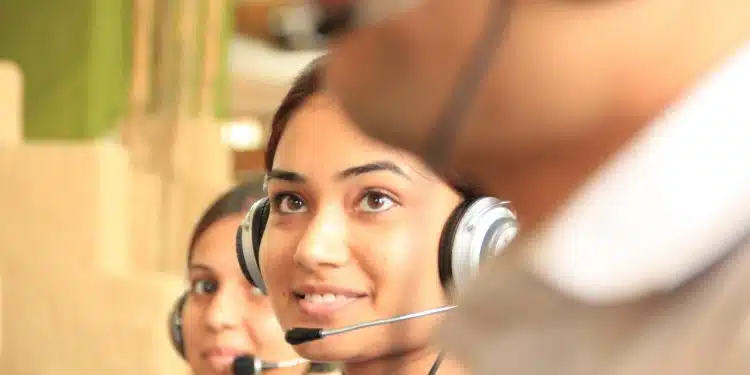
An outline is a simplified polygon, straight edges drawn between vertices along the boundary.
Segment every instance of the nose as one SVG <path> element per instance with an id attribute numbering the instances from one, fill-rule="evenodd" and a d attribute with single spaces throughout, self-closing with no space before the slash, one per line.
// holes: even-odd
<path id="1" fill-rule="evenodd" d="M 207 327 L 212 331 L 217 332 L 238 327 L 242 324 L 243 319 L 242 306 L 245 300 L 237 287 L 227 285 L 223 285 L 217 292 L 212 299 L 205 314 L 205 322 Z"/>
<path id="2" fill-rule="evenodd" d="M 298 244 L 294 257 L 295 263 L 311 271 L 316 271 L 323 267 L 341 267 L 349 261 L 349 250 L 347 244 L 347 231 L 345 214 L 335 207 L 321 210 L 312 218 Z"/>

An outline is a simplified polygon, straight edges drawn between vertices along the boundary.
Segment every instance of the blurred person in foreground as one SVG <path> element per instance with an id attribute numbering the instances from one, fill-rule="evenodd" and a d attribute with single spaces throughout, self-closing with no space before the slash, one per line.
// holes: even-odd
<path id="1" fill-rule="evenodd" d="M 402 0 L 320 1 L 328 13 L 321 29 L 332 34 L 327 86 L 338 96 L 356 125 L 375 139 L 415 152 L 448 178 L 471 184 L 482 194 L 502 196 L 514 202 L 523 226 L 521 238 L 501 257 L 490 262 L 443 327 L 443 342 L 477 374 L 554 375 L 623 374 L 743 374 L 750 373 L 750 136 L 750 0 L 550 0 L 528 1 L 492 0 Z"/>
<path id="2" fill-rule="evenodd" d="M 237 228 L 250 205 L 266 193 L 262 190 L 262 182 L 248 182 L 236 186 L 217 199 L 206 211 L 196 225 L 191 239 L 187 258 L 190 289 L 178 301 L 170 320 L 170 332 L 175 349 L 185 358 L 194 375 L 233 375 L 232 363 L 237 356 L 247 355 L 264 361 L 289 362 L 299 358 L 292 347 L 284 341 L 284 334 L 271 308 L 269 299 L 246 281 L 237 262 L 235 247 L 235 236 Z M 338 373 L 333 365 L 301 361 L 300 365 L 263 371 L 264 374 L 291 375 L 314 373 Z"/>

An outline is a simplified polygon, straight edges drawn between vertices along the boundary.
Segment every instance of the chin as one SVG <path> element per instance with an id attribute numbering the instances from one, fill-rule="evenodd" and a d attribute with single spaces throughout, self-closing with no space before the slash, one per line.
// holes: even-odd
<path id="1" fill-rule="evenodd" d="M 338 337 L 332 336 L 315 341 L 295 346 L 296 352 L 301 356 L 315 362 L 356 362 L 368 360 L 379 356 L 376 348 L 362 340 L 354 340 L 350 337 Z"/>

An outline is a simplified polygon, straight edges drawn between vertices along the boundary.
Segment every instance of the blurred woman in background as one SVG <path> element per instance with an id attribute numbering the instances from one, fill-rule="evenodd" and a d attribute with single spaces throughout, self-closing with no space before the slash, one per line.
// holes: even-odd
<path id="1" fill-rule="evenodd" d="M 236 187 L 223 195 L 211 205 L 198 222 L 193 233 L 188 251 L 187 264 L 190 288 L 178 301 L 170 318 L 170 335 L 177 351 L 188 363 L 193 373 L 197 375 L 229 375 L 233 373 L 232 364 L 236 357 L 248 355 L 268 363 L 286 363 L 285 368 L 263 370 L 270 374 L 287 375 L 331 371 L 334 367 L 323 364 L 311 364 L 301 359 L 284 340 L 284 335 L 266 297 L 245 281 L 238 264 L 235 251 L 235 237 L 237 228 L 248 208 L 263 192 L 261 183 L 247 183 Z"/>

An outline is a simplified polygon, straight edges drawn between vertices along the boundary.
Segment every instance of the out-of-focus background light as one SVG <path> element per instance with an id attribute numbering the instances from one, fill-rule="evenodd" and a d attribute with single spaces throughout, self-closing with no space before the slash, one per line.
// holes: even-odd
<path id="1" fill-rule="evenodd" d="M 222 124 L 220 129 L 222 142 L 233 150 L 240 151 L 256 150 L 261 149 L 265 146 L 266 138 L 263 125 L 256 118 L 248 118 L 232 121 Z"/>

